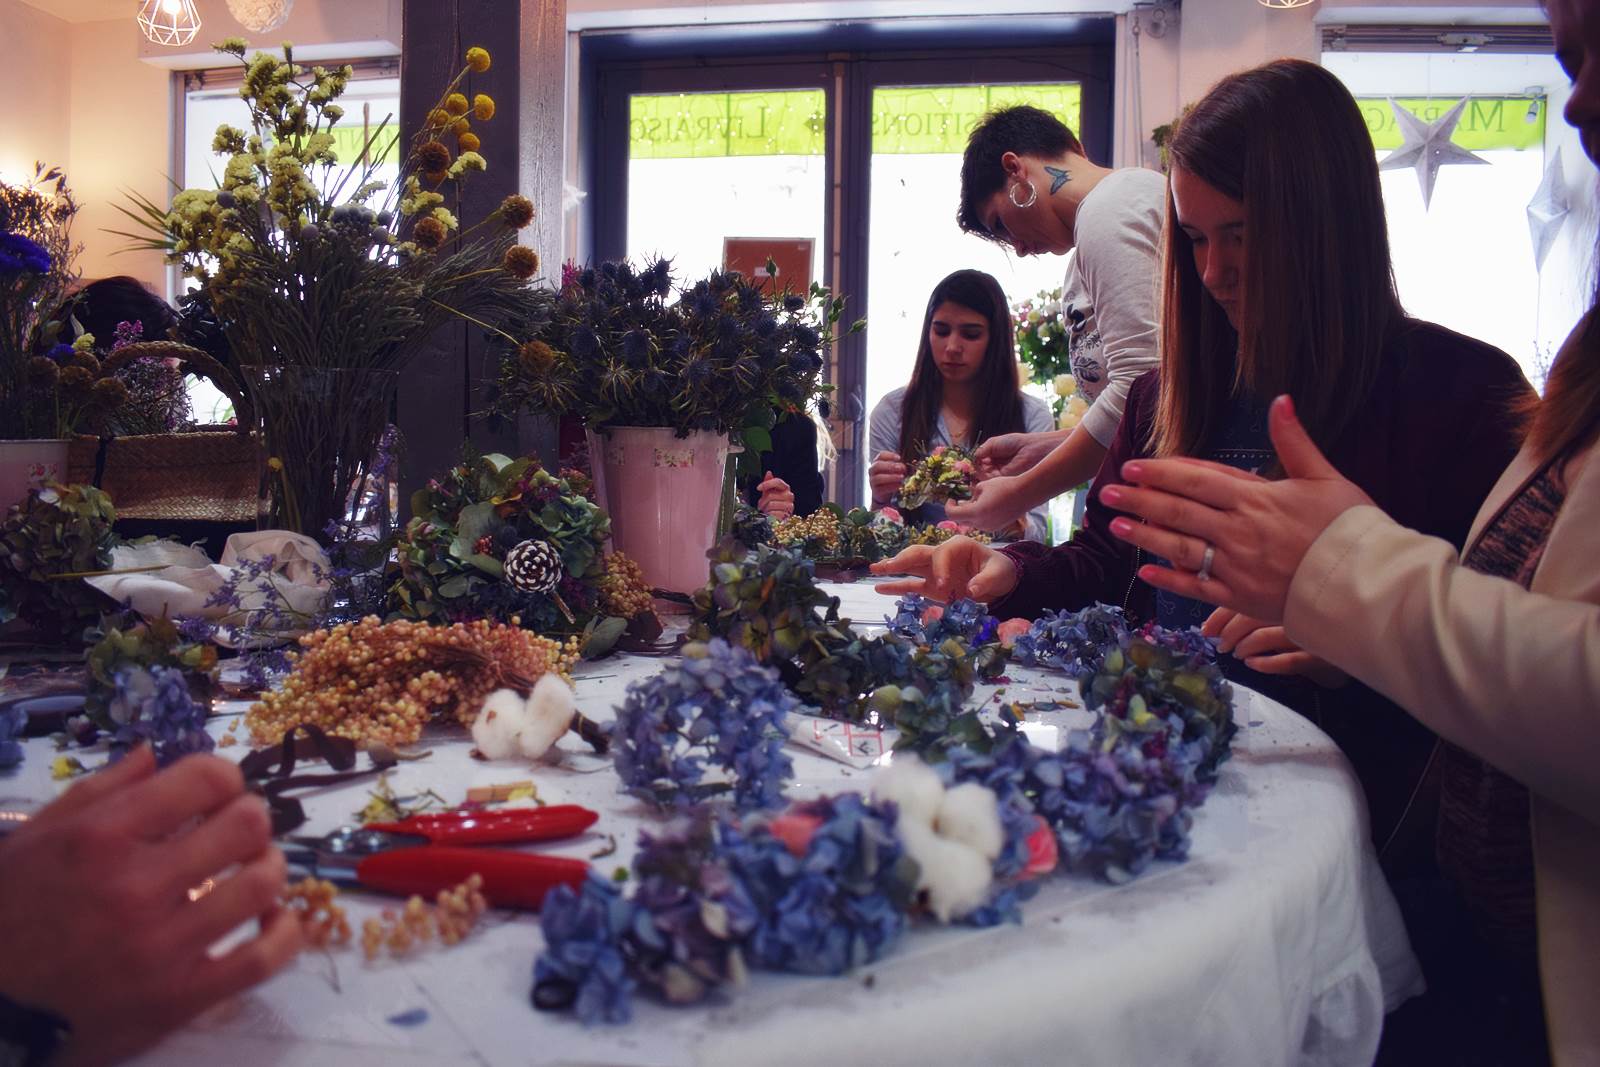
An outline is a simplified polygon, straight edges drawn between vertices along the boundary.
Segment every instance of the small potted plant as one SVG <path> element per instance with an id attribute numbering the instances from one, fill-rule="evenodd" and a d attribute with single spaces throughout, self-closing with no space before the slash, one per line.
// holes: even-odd
<path id="1" fill-rule="evenodd" d="M 40 165 L 31 181 L 15 185 L 0 182 L 0 437 L 0 511 L 22 500 L 30 489 L 65 476 L 74 409 L 108 400 L 109 385 L 93 396 L 94 375 L 85 370 L 64 374 L 76 355 L 69 345 L 52 347 L 62 327 L 53 315 L 77 276 L 73 263 L 80 246 L 72 242 L 70 227 L 78 208 L 59 169 Z"/>
<path id="2" fill-rule="evenodd" d="M 592 460 L 617 548 L 638 562 L 651 586 L 686 593 L 705 580 L 705 554 L 714 542 L 730 446 L 737 441 L 751 459 L 770 444 L 770 430 L 781 413 L 801 414 L 830 388 L 822 380 L 823 354 L 845 303 L 815 284 L 806 293 L 770 292 L 735 272 L 717 271 L 692 285 L 676 288 L 666 259 L 639 268 L 620 262 L 568 273 L 547 326 L 503 360 L 494 409 L 503 416 L 525 409 L 576 416 L 586 426 Z"/>

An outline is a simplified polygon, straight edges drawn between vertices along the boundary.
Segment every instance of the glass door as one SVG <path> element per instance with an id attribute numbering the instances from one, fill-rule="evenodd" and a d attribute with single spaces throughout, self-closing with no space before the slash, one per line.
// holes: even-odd
<path id="1" fill-rule="evenodd" d="M 872 295 L 872 313 L 867 337 L 864 407 L 868 415 L 885 394 L 908 383 L 914 366 L 928 296 L 939 280 L 957 269 L 972 268 L 988 272 L 999 281 L 1013 307 L 1038 293 L 1061 288 L 1067 258 L 1047 255 L 1020 259 L 1002 246 L 962 232 L 956 225 L 962 155 L 970 132 L 986 112 L 1023 102 L 1049 110 L 1075 131 L 1081 129 L 1082 87 L 1076 82 L 1036 84 L 900 86 L 873 89 L 870 188 L 871 239 L 868 260 L 868 286 Z"/>

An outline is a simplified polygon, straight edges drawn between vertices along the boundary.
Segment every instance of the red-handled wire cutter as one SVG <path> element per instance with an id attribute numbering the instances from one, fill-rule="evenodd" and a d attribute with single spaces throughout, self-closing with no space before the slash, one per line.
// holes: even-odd
<path id="1" fill-rule="evenodd" d="M 538 910 L 548 890 L 563 883 L 578 889 L 590 869 L 584 861 L 561 857 L 465 846 L 525 843 L 573 837 L 585 831 L 599 819 L 595 812 L 572 804 L 544 807 L 423 813 L 399 821 L 343 828 L 321 837 L 291 837 L 285 855 L 290 864 L 316 877 L 402 896 L 420 894 L 430 898 L 440 890 L 452 888 L 476 873 L 483 879 L 482 893 L 493 906 Z"/>

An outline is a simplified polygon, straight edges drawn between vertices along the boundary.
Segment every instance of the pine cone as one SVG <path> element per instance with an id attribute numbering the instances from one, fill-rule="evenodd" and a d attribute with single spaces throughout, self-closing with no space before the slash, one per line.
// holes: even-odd
<path id="1" fill-rule="evenodd" d="M 549 593 L 557 587 L 563 574 L 563 564 L 559 553 L 549 541 L 524 540 L 510 550 L 504 561 L 504 573 L 507 581 L 514 587 L 524 592 L 537 593 Z"/>

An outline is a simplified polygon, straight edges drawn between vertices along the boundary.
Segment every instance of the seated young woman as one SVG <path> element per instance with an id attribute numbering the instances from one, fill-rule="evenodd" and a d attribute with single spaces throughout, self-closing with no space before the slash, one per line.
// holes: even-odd
<path id="1" fill-rule="evenodd" d="M 875 458 L 868 471 L 873 508 L 893 504 L 902 484 L 917 463 L 939 446 L 959 446 L 970 450 L 996 435 L 1049 430 L 1054 423 L 1047 403 L 1021 391 L 1008 302 L 999 283 L 985 272 L 967 269 L 946 276 L 932 291 L 926 309 L 915 366 L 909 384 L 885 395 L 870 415 L 869 450 Z M 1042 540 L 1047 529 L 1044 507 L 1040 504 L 1005 532 Z M 903 514 L 908 523 L 933 523 L 945 519 L 944 506 L 930 501 Z"/>
<path id="2" fill-rule="evenodd" d="M 970 500 L 951 504 L 949 518 L 982 529 L 1000 528 L 1089 479 L 1097 471 L 1121 421 L 1126 395 L 1134 380 L 1157 365 L 1157 281 L 1161 232 L 1166 196 L 1162 175 L 1142 168 L 1109 169 L 1093 163 L 1072 131 L 1049 112 L 1022 104 L 990 113 L 973 130 L 963 157 L 958 225 L 964 231 L 1005 246 L 1020 256 L 1074 252 L 1066 265 L 1061 304 L 1068 328 L 1068 358 L 1080 391 L 1091 404 L 1073 429 L 991 436 L 980 444 L 976 454 L 985 477 Z"/>
<path id="3" fill-rule="evenodd" d="M 1277 472 L 1266 419 L 1268 401 L 1282 392 L 1291 395 L 1310 432 L 1342 472 L 1399 521 L 1460 546 L 1482 500 L 1521 443 L 1515 408 L 1532 394 L 1514 360 L 1495 348 L 1405 315 L 1395 293 L 1377 166 L 1369 135 L 1354 99 L 1334 75 L 1309 62 L 1283 60 L 1225 78 L 1191 109 L 1173 133 L 1163 272 L 1161 368 L 1135 383 L 1079 534 L 1065 546 L 1017 545 L 998 551 L 959 537 L 936 549 L 913 548 L 873 570 L 914 576 L 878 586 L 882 591 L 979 598 L 1002 618 L 1104 602 L 1125 607 L 1132 618 L 1174 627 L 1205 624 L 1220 636 L 1228 676 L 1303 713 L 1341 743 L 1366 792 L 1374 842 L 1391 873 L 1431 859 L 1431 819 L 1401 820 L 1407 811 L 1424 816 L 1423 774 L 1436 738 L 1403 711 L 1287 639 L 1281 630 L 1142 583 L 1137 569 L 1152 558 L 1111 534 L 1127 461 L 1141 457 L 1191 456 L 1247 471 Z"/>
<path id="4" fill-rule="evenodd" d="M 816 421 L 806 413 L 793 412 L 781 415 L 771 430 L 771 448 L 762 452 L 759 461 L 763 474 L 758 478 L 742 481 L 739 486 L 747 504 L 758 509 L 775 521 L 794 515 L 807 516 L 822 505 L 826 487 L 819 466 L 819 428 Z"/>

